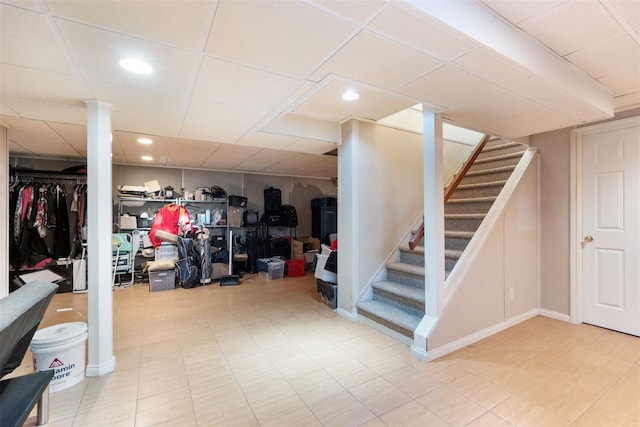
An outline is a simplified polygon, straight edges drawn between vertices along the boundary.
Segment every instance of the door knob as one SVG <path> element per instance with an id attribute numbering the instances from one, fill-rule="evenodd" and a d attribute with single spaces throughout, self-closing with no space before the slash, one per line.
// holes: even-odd
<path id="1" fill-rule="evenodd" d="M 591 235 L 587 235 L 586 237 L 585 235 L 584 241 L 588 243 L 591 243 L 593 241 L 593 237 Z"/>

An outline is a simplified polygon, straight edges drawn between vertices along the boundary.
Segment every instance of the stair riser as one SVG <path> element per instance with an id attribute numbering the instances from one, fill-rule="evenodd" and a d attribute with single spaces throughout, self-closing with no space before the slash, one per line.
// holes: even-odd
<path id="1" fill-rule="evenodd" d="M 445 230 L 452 231 L 471 231 L 475 232 L 483 220 L 479 219 L 445 219 Z"/>
<path id="2" fill-rule="evenodd" d="M 445 237 L 445 249 L 456 250 L 464 250 L 470 241 L 470 239 L 466 238 Z"/>
<path id="3" fill-rule="evenodd" d="M 490 161 L 483 163 L 475 163 L 470 167 L 469 171 L 474 171 L 492 169 L 505 166 L 512 166 L 517 165 L 521 157 L 517 157 L 513 158 Z"/>
<path id="4" fill-rule="evenodd" d="M 486 214 L 489 210 L 493 203 L 494 202 L 472 202 L 468 203 L 447 203 L 444 208 L 445 214 L 479 214 L 481 213 Z"/>
<path id="5" fill-rule="evenodd" d="M 490 197 L 497 197 L 502 189 L 503 185 L 494 185 L 490 186 L 486 186 L 474 188 L 460 188 L 456 189 L 452 195 L 452 198 L 460 199 L 461 198 L 467 198 Z"/>
<path id="6" fill-rule="evenodd" d="M 379 289 L 373 288 L 373 299 L 395 307 L 416 316 L 424 316 L 424 303 L 404 298 L 404 297 L 397 295 Z"/>
<path id="7" fill-rule="evenodd" d="M 424 289 L 424 278 L 411 275 L 405 273 L 390 269 L 388 269 L 387 274 L 387 280 L 410 286 L 417 288 Z"/>
<path id="8" fill-rule="evenodd" d="M 501 148 L 497 148 L 493 150 L 484 150 L 478 155 L 478 159 L 482 159 L 490 157 L 494 157 L 503 155 L 508 154 L 522 152 L 524 149 L 524 147 L 520 145 L 515 145 L 513 146 L 509 146 Z"/>
<path id="9" fill-rule="evenodd" d="M 358 314 L 367 318 L 379 324 L 384 326 L 412 339 L 413 339 L 413 331 L 410 331 L 395 324 L 386 319 L 380 317 L 359 308 L 358 309 Z"/>
<path id="10" fill-rule="evenodd" d="M 400 251 L 400 262 L 408 264 L 420 266 L 424 266 L 424 253 L 419 253 L 412 251 Z"/>
<path id="11" fill-rule="evenodd" d="M 461 180 L 460 185 L 469 184 L 499 181 L 507 180 L 511 175 L 512 171 L 498 171 L 500 172 L 495 172 L 478 175 L 467 175 Z"/>

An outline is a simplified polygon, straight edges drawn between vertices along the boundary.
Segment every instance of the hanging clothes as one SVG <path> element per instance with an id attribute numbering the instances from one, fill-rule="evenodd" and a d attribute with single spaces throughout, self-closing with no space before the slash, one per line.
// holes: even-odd
<path id="1" fill-rule="evenodd" d="M 194 230 L 189 213 L 185 208 L 175 203 L 171 203 L 162 207 L 156 214 L 149 233 L 149 237 L 154 247 L 159 247 L 161 242 L 156 236 L 157 231 L 161 230 L 179 236 L 185 236 L 193 234 Z"/>

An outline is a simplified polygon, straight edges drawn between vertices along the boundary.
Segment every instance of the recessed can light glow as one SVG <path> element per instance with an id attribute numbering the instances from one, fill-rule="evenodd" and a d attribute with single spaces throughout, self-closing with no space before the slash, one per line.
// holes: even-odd
<path id="1" fill-rule="evenodd" d="M 145 156 L 147 155 L 143 156 L 142 155 L 141 159 L 147 161 L 152 161 L 153 159 L 153 157 L 151 156 Z"/>
<path id="2" fill-rule="evenodd" d="M 151 139 L 147 138 L 138 138 L 137 141 L 138 143 L 147 145 L 152 144 L 153 141 Z"/>
<path id="3" fill-rule="evenodd" d="M 342 95 L 342 99 L 348 101 L 353 101 L 358 99 L 360 95 L 355 91 L 353 90 L 346 90 Z"/>
<path id="4" fill-rule="evenodd" d="M 139 59 L 135 58 L 127 58 L 120 61 L 120 65 L 126 70 L 136 74 L 147 75 L 151 73 L 152 69 L 150 65 Z"/>

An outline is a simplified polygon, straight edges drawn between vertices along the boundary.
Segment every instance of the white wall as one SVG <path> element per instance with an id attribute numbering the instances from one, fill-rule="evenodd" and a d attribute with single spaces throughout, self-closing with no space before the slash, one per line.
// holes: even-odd
<path id="1" fill-rule="evenodd" d="M 464 263 L 462 259 L 452 274 L 459 274 L 463 277 L 456 284 L 442 314 L 427 340 L 428 351 L 430 352 L 464 338 L 536 309 L 538 305 L 538 219 L 537 202 L 538 198 L 537 165 L 538 160 L 536 156 L 533 160 L 493 225 L 482 231 L 484 242 L 475 254 L 469 254 L 474 258 Z"/>
<path id="2" fill-rule="evenodd" d="M 423 156 L 422 135 L 377 125 L 372 123 L 353 120 L 343 125 L 342 143 L 339 148 L 339 187 L 340 204 L 338 212 L 340 248 L 339 253 L 339 305 L 341 309 L 351 312 L 359 292 L 373 276 L 422 212 L 423 200 Z"/>
<path id="3" fill-rule="evenodd" d="M 281 190 L 282 196 L 282 203 L 292 205 L 296 208 L 299 224 L 295 231 L 298 237 L 311 236 L 311 199 L 327 196 L 337 196 L 337 187 L 332 179 L 310 178 L 218 171 L 167 168 L 121 165 L 113 165 L 114 173 L 113 178 L 114 188 L 113 197 L 116 202 L 118 195 L 117 186 L 122 184 L 135 185 L 142 185 L 146 182 L 157 179 L 162 187 L 173 186 L 178 192 L 182 187 L 193 192 L 198 187 L 210 187 L 217 185 L 224 189 L 228 195 L 236 195 L 248 197 L 247 209 L 259 211 L 262 215 L 264 208 L 264 189 L 272 186 Z M 286 229 L 269 228 L 272 235 L 288 235 L 290 230 Z"/>
<path id="4" fill-rule="evenodd" d="M 540 191 L 542 196 L 540 203 L 540 266 L 540 308 L 554 312 L 568 315 L 570 311 L 570 156 L 570 129 L 565 129 L 537 135 L 530 137 L 531 145 L 538 147 L 540 154 Z"/>

